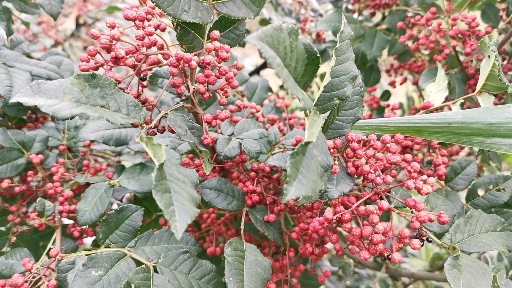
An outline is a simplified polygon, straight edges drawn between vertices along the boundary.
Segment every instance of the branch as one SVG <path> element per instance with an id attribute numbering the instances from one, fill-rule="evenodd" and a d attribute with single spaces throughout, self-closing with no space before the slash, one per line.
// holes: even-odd
<path id="1" fill-rule="evenodd" d="M 264 61 L 258 66 L 247 74 L 250 76 L 257 75 L 263 70 L 269 67 L 266 61 Z"/>
<path id="2" fill-rule="evenodd" d="M 498 47 L 497 46 L 498 50 L 498 51 L 502 49 L 500 48 L 503 48 L 508 41 L 512 38 L 512 29 L 510 29 L 506 35 L 501 40 L 500 42 L 499 40 Z"/>
<path id="3" fill-rule="evenodd" d="M 366 268 L 376 271 L 382 271 L 387 274 L 391 277 L 399 277 L 411 278 L 417 280 L 428 280 L 440 282 L 447 282 L 446 275 L 437 273 L 425 272 L 421 271 L 405 270 L 399 270 L 394 268 L 388 267 L 383 268 L 384 265 L 374 262 L 364 261 L 360 260 L 357 255 L 351 255 L 347 248 L 343 249 L 343 254 L 352 260 L 357 264 Z"/>

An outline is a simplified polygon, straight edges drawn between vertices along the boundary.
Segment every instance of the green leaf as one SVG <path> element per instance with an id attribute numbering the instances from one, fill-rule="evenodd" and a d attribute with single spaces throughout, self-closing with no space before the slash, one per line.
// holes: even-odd
<path id="1" fill-rule="evenodd" d="M 262 124 L 257 121 L 253 119 L 244 119 L 237 123 L 234 129 L 234 136 L 241 139 L 252 139 L 254 140 L 264 138 L 267 136 L 267 132 L 264 128 Z"/>
<path id="2" fill-rule="evenodd" d="M 473 181 L 476 177 L 478 170 L 475 159 L 468 157 L 464 158 L 461 158 L 451 163 L 450 164 L 446 172 L 446 176 L 444 181 L 447 186 L 451 189 L 457 191 L 463 190 L 467 188 Z"/>
<path id="3" fill-rule="evenodd" d="M 484 213 L 480 210 L 472 210 L 462 218 L 458 219 L 449 230 L 442 239 L 442 241 L 456 245 L 461 251 L 470 253 L 479 252 L 484 252 L 494 250 L 507 250 L 509 234 L 507 222 L 498 216 Z"/>
<path id="4" fill-rule="evenodd" d="M 380 96 L 380 100 L 383 101 L 389 101 L 391 97 L 391 92 L 389 90 L 384 90 L 381 94 Z"/>
<path id="5" fill-rule="evenodd" d="M 73 76 L 75 73 L 75 65 L 73 61 L 68 58 L 66 54 L 61 51 L 56 49 L 57 48 L 52 48 L 45 53 L 41 56 L 41 60 L 54 66 L 57 67 L 62 78 L 67 78 Z"/>
<path id="6" fill-rule="evenodd" d="M 80 140 L 84 141 L 87 140 L 94 141 L 105 144 L 111 146 L 117 147 L 126 146 L 131 141 L 140 133 L 141 129 L 139 128 L 134 128 L 130 125 L 120 125 L 112 124 L 105 120 L 101 119 L 93 119 L 86 122 L 85 126 L 80 130 L 79 135 Z"/>
<path id="7" fill-rule="evenodd" d="M 125 281 L 123 285 L 123 288 L 130 288 L 134 287 L 145 288 L 152 288 L 153 286 L 153 269 L 145 265 L 137 267 L 135 270 L 133 270 L 129 276 Z"/>
<path id="8" fill-rule="evenodd" d="M 262 9 L 266 2 L 266 0 L 227 0 L 225 1 L 216 1 L 213 5 L 216 10 L 221 13 L 234 18 L 253 18 L 259 15 Z"/>
<path id="9" fill-rule="evenodd" d="M 144 148 L 150 156 L 156 165 L 163 163 L 166 159 L 165 147 L 162 143 L 157 141 L 154 137 L 142 135 L 140 135 L 138 141 Z"/>
<path id="10" fill-rule="evenodd" d="M 61 249 L 61 253 L 65 254 L 69 254 L 74 253 L 78 251 L 79 247 L 77 244 L 76 240 L 66 237 L 62 237 Z"/>
<path id="11" fill-rule="evenodd" d="M 251 139 L 243 139 L 245 140 L 241 140 L 242 148 L 246 155 L 251 159 L 258 159 L 263 153 L 264 155 L 264 149 L 262 149 L 263 145 L 260 141 Z"/>
<path id="12" fill-rule="evenodd" d="M 446 190 L 439 188 L 434 192 L 430 194 L 426 197 L 424 202 L 426 206 L 425 210 L 432 212 L 438 212 L 442 211 L 446 213 L 449 217 L 449 221 L 446 225 L 441 225 L 436 222 L 423 224 L 425 228 L 435 233 L 445 233 L 453 224 L 455 220 L 456 215 L 463 209 L 463 205 L 457 193 L 450 190 Z"/>
<path id="13" fill-rule="evenodd" d="M 36 0 L 36 3 L 47 13 L 55 20 L 58 18 L 63 8 L 64 0 Z"/>
<path id="14" fill-rule="evenodd" d="M 326 181 L 329 175 L 332 167 L 333 161 L 328 151 L 325 137 L 320 133 L 315 142 L 310 143 L 302 142 L 291 154 L 287 166 L 287 177 L 284 184 L 282 197 L 283 202 L 287 202 L 295 198 L 307 196 L 317 196 L 320 191 L 324 189 Z"/>
<path id="15" fill-rule="evenodd" d="M 316 25 L 317 29 L 325 31 L 330 31 L 333 35 L 337 35 L 340 32 L 341 28 L 341 23 L 343 22 L 344 16 L 342 10 L 338 9 L 334 9 L 333 11 L 323 17 L 321 17 L 318 21 Z"/>
<path id="16" fill-rule="evenodd" d="M 195 144 L 199 149 L 204 150 L 206 149 L 202 145 L 201 138 L 203 134 L 203 128 L 192 119 L 189 115 L 174 111 L 169 114 L 167 119 L 169 123 L 172 127 L 179 139 Z"/>
<path id="17" fill-rule="evenodd" d="M 138 256 L 144 258 L 144 259 L 153 263 L 157 263 L 160 259 L 162 255 L 175 250 L 188 250 L 196 254 L 203 250 L 189 234 L 185 233 L 181 238 L 177 239 L 173 232 L 168 228 L 164 228 L 154 232 L 150 230 L 134 239 L 126 248 Z"/>
<path id="18" fill-rule="evenodd" d="M 192 22 L 204 24 L 207 24 L 213 20 L 213 12 L 210 8 L 208 3 L 197 0 L 156 0 L 151 1 L 168 16 L 175 19 L 182 21 Z"/>
<path id="19" fill-rule="evenodd" d="M 39 217 L 43 217 L 41 218 L 47 217 L 54 213 L 55 209 L 55 207 L 53 203 L 43 198 L 38 198 L 36 202 L 36 210 L 38 213 Z"/>
<path id="20" fill-rule="evenodd" d="M 143 217 L 143 209 L 138 206 L 129 204 L 121 206 L 117 209 L 110 212 L 101 220 L 99 227 L 96 233 L 96 238 L 99 244 L 106 247 L 124 247 L 134 239 L 142 223 Z"/>
<path id="21" fill-rule="evenodd" d="M 420 76 L 419 81 L 418 79 L 418 84 L 421 89 L 425 89 L 425 88 L 429 83 L 433 83 L 435 80 L 438 73 L 438 66 L 432 66 L 434 67 L 430 67 L 424 70 Z"/>
<path id="22" fill-rule="evenodd" d="M 512 211 L 511 209 L 497 208 L 490 208 L 492 209 L 487 209 L 483 211 L 488 214 L 492 214 L 496 215 L 500 217 L 507 222 L 509 229 L 509 231 L 512 231 Z"/>
<path id="23" fill-rule="evenodd" d="M 475 92 L 483 91 L 493 93 L 498 93 L 506 91 L 510 93 L 512 89 L 511 85 L 501 69 L 501 58 L 498 53 L 497 49 L 498 43 L 498 35 L 496 31 L 493 31 L 493 33 L 485 36 L 479 41 L 478 45 L 479 49 L 483 52 L 484 56 L 480 66 L 480 73 Z"/>
<path id="24" fill-rule="evenodd" d="M 204 42 L 206 35 L 206 26 L 198 23 L 188 22 L 176 22 L 175 26 L 176 36 L 177 39 L 184 52 L 195 52 L 204 48 Z"/>
<path id="25" fill-rule="evenodd" d="M 214 177 L 216 178 L 209 179 L 202 183 L 197 189 L 198 191 L 204 199 L 214 206 L 223 209 L 231 211 L 239 211 L 243 209 L 245 205 L 245 196 L 242 190 L 238 187 L 230 183 L 227 179 L 220 177 Z"/>
<path id="26" fill-rule="evenodd" d="M 348 193 L 354 185 L 354 180 L 347 172 L 345 166 L 340 163 L 337 165 L 340 169 L 339 173 L 329 175 L 325 189 L 329 199 L 334 199 L 339 197 L 344 194 Z"/>
<path id="27" fill-rule="evenodd" d="M 209 32 L 216 30 L 220 32 L 221 36 L 218 41 L 223 44 L 233 47 L 237 46 L 244 40 L 246 32 L 244 19 L 235 19 L 228 17 L 224 15 L 220 15 L 210 28 Z"/>
<path id="28" fill-rule="evenodd" d="M 76 74 L 70 78 L 53 81 L 35 81 L 12 98 L 10 102 L 20 102 L 28 106 L 36 106 L 44 112 L 52 115 L 53 117 L 67 119 L 71 118 L 80 114 L 85 114 L 91 117 L 101 117 L 112 123 L 119 124 L 128 124 L 132 122 L 141 122 L 144 115 L 142 107 L 138 101 L 132 97 L 120 91 L 114 81 L 106 76 L 91 73 L 89 74 Z"/>
<path id="29" fill-rule="evenodd" d="M 274 126 L 273 126 L 268 129 L 268 136 L 269 140 L 272 145 L 277 145 L 275 144 L 279 143 L 281 136 L 281 134 L 278 128 Z"/>
<path id="30" fill-rule="evenodd" d="M 463 254 L 459 254 L 455 256 L 450 256 L 444 265 L 444 271 L 447 277 L 449 283 L 452 288 L 472 288 L 491 287 L 492 278 L 492 274 L 489 267 L 483 262 L 474 257 Z"/>
<path id="31" fill-rule="evenodd" d="M 172 285 L 169 280 L 169 279 L 159 274 L 154 273 L 152 268 L 145 266 L 140 266 L 133 270 L 129 277 L 124 283 L 123 288 L 131 288 L 135 287 L 140 288 L 163 288 L 172 287 Z"/>
<path id="32" fill-rule="evenodd" d="M 403 201 L 408 198 L 412 198 L 413 197 L 411 193 L 404 188 L 402 187 L 398 187 L 393 189 L 389 192 L 387 192 L 391 195 L 386 197 L 391 206 L 397 208 L 404 208 L 406 207 Z M 398 200 L 403 200 L 401 201 Z"/>
<path id="33" fill-rule="evenodd" d="M 375 119 L 360 121 L 354 125 L 353 129 L 370 133 L 393 134 L 400 133 L 404 135 L 413 136 L 450 143 L 476 147 L 487 150 L 502 152 L 507 153 L 512 153 L 512 133 L 508 133 L 512 130 L 512 105 L 503 105 L 498 107 L 487 107 L 468 110 L 437 113 L 433 114 L 388 118 Z"/>
<path id="34" fill-rule="evenodd" d="M 4 47 L 8 48 L 10 50 L 20 53 L 24 55 L 30 53 L 29 44 L 29 43 L 23 35 L 17 34 L 13 35 L 7 39 L 7 43 L 1 43 L 6 45 Z"/>
<path id="35" fill-rule="evenodd" d="M 246 84 L 244 91 L 245 96 L 249 101 L 254 103 L 260 105 L 267 99 L 270 92 L 272 92 L 267 79 L 260 77 L 256 77 L 250 79 Z"/>
<path id="36" fill-rule="evenodd" d="M 91 225 L 95 223 L 103 214 L 107 208 L 110 203 L 113 192 L 113 187 L 105 183 L 97 183 L 91 185 L 84 191 L 82 199 L 79 202 L 77 206 L 77 219 L 80 226 Z"/>
<path id="37" fill-rule="evenodd" d="M 2 127 L 0 130 L 0 145 L 2 145 L 4 149 L 17 149 L 25 154 L 36 154 L 41 152 L 45 150 L 49 140 L 49 135 L 45 131 L 41 129 L 24 132 L 20 130 L 8 130 Z"/>
<path id="38" fill-rule="evenodd" d="M 292 152 L 287 152 L 283 153 L 278 153 L 271 156 L 267 159 L 265 163 L 268 165 L 272 164 L 273 165 L 280 168 L 285 169 L 286 169 L 289 157 L 291 153 Z"/>
<path id="39" fill-rule="evenodd" d="M 7 66 L 3 64 L 0 64 L 0 93 L 5 101 L 10 101 L 11 97 L 19 92 L 33 81 L 32 76 L 27 72 L 16 68 L 12 68 Z"/>
<path id="40" fill-rule="evenodd" d="M 397 59 L 398 61 L 406 59 L 405 61 L 401 62 L 402 63 L 408 61 L 407 57 L 406 57 L 409 52 L 410 55 L 410 50 L 406 50 L 406 46 L 398 41 L 398 39 L 391 37 L 388 41 L 388 50 L 387 52 L 389 56 L 392 56 L 397 55 Z"/>
<path id="41" fill-rule="evenodd" d="M 267 62 L 275 71 L 278 77 L 282 80 L 285 87 L 292 94 L 298 98 L 303 104 L 303 109 L 310 109 L 312 106 L 312 100 L 307 96 L 303 90 L 307 89 L 315 77 L 320 65 L 320 56 L 314 46 L 304 38 L 300 37 L 297 26 L 290 24 L 284 24 L 281 23 L 269 25 L 250 35 L 246 38 L 246 42 L 256 45 L 263 57 Z"/>
<path id="42" fill-rule="evenodd" d="M 58 262 L 57 267 L 57 279 L 59 283 L 59 287 L 70 287 L 70 283 L 72 283 L 76 275 L 76 273 L 83 263 L 87 258 L 84 256 L 79 256 L 77 257 L 70 257 Z"/>
<path id="43" fill-rule="evenodd" d="M 301 287 L 316 288 L 321 288 L 323 284 L 318 283 L 318 277 L 316 274 L 314 275 L 310 273 L 302 273 L 299 278 L 297 278 Z M 350 271 L 352 271 L 352 265 L 351 263 Z M 336 257 L 330 257 L 330 259 L 334 258 L 338 258 Z M 382 287 L 380 284 L 378 287 Z M 357 285 L 358 284 L 354 283 L 355 284 Z"/>
<path id="44" fill-rule="evenodd" d="M 386 26 L 388 30 L 392 31 L 395 34 L 399 34 L 399 30 L 397 27 L 397 23 L 404 20 L 404 19 L 406 15 L 405 11 L 399 10 L 390 10 L 384 21 L 384 25 Z"/>
<path id="45" fill-rule="evenodd" d="M 136 193 L 147 193 L 151 192 L 153 183 L 153 174 L 154 168 L 147 164 L 143 163 L 138 163 L 132 165 L 125 169 L 119 177 L 118 181 L 121 186 Z"/>
<path id="46" fill-rule="evenodd" d="M 354 59 L 357 69 L 361 71 L 366 67 L 369 62 L 366 55 L 363 50 L 363 46 L 359 43 L 353 47 L 353 51 L 355 59 Z M 332 59 L 331 62 L 332 64 Z"/>
<path id="47" fill-rule="evenodd" d="M 60 68 L 52 64 L 45 61 L 41 61 L 29 58 L 18 52 L 5 49 L 0 50 L 0 62 L 2 62 L 6 65 L 10 67 L 16 68 L 30 73 L 35 80 L 55 80 L 64 78 L 64 75 Z"/>
<path id="48" fill-rule="evenodd" d="M 10 149 L 4 148 L 0 150 L 0 178 L 10 178 L 15 176 L 22 172 L 26 165 L 28 161 L 26 157 L 22 152 L 17 149 Z"/>
<path id="49" fill-rule="evenodd" d="M 312 142 L 316 140 L 322 128 L 322 118 L 320 114 L 317 110 L 313 108 L 310 112 L 309 116 L 306 118 L 306 122 L 305 135 L 304 142 Z"/>
<path id="50" fill-rule="evenodd" d="M 437 63 L 438 68 L 436 77 L 434 82 L 428 83 L 425 87 L 423 93 L 425 100 L 429 101 L 435 105 L 433 106 L 437 106 L 443 103 L 446 97 L 449 93 L 448 88 L 448 79 L 446 76 L 445 72 L 440 63 Z"/>
<path id="51" fill-rule="evenodd" d="M 211 159 L 210 158 L 210 154 L 208 150 L 202 150 L 201 153 L 203 158 L 202 167 L 206 174 L 207 175 L 209 175 L 213 167 L 213 164 Z"/>
<path id="52" fill-rule="evenodd" d="M 512 175 L 494 174 L 492 175 L 485 175 L 475 180 L 469 188 L 465 199 L 467 204 L 476 209 L 483 209 L 496 207 L 506 202 L 512 194 Z"/>
<path id="53" fill-rule="evenodd" d="M 0 257 L 0 279 L 6 279 L 10 278 L 13 274 L 25 272 L 25 268 L 21 264 L 21 259 L 28 258 L 34 261 L 34 259 L 30 253 L 26 248 L 13 248 L 4 255 Z"/>
<path id="54" fill-rule="evenodd" d="M 329 113 L 323 125 L 322 130 L 328 139 L 331 139 L 342 136 L 351 130 L 352 124 L 358 121 L 362 115 L 362 110 L 363 86 L 360 74 L 354 62 L 354 55 L 351 44 L 352 32 L 343 20 L 342 28 L 337 36 L 338 43 L 333 52 L 333 57 L 314 104 L 319 113 L 323 114 L 329 112 Z"/>
<path id="55" fill-rule="evenodd" d="M 176 234 L 177 238 L 181 237 L 188 226 L 195 218 L 199 213 L 197 206 L 199 204 L 200 198 L 195 189 L 199 181 L 197 174 L 194 170 L 185 168 L 180 165 L 180 156 L 172 150 L 165 148 L 166 158 L 165 162 L 157 166 L 154 173 L 154 181 L 152 194 L 158 205 L 162 210 L 164 217 L 171 222 L 171 230 Z"/>
<path id="56" fill-rule="evenodd" d="M 240 141 L 235 138 L 224 136 L 222 136 L 217 140 L 216 145 L 216 149 L 219 156 L 223 159 L 231 159 L 237 156 L 240 152 Z"/>
<path id="57" fill-rule="evenodd" d="M 381 74 L 378 66 L 376 62 L 370 62 L 372 63 L 368 64 L 362 74 L 363 74 L 362 80 L 365 87 L 371 87 L 376 85 L 380 82 L 381 76 Z"/>
<path id="58" fill-rule="evenodd" d="M 169 279 L 173 287 L 225 287 L 221 277 L 217 272 L 217 268 L 211 263 L 209 261 L 200 259 L 194 254 L 187 250 L 174 250 L 162 255 L 162 258 L 157 265 L 158 272 Z"/>
<path id="59" fill-rule="evenodd" d="M 9 37 L 14 34 L 14 31 L 12 27 L 12 21 L 13 23 L 12 17 L 12 13 L 11 9 L 5 6 L 1 5 L 0 14 L 0 28 L 1 28 L 6 32 L 6 36 Z"/>
<path id="60" fill-rule="evenodd" d="M 257 206 L 249 208 L 248 212 L 251 219 L 252 223 L 270 239 L 283 248 L 283 233 L 281 223 L 277 218 L 275 222 L 270 223 L 264 221 L 264 217 L 268 214 L 268 209 L 264 206 Z"/>
<path id="61" fill-rule="evenodd" d="M 449 96 L 450 100 L 454 100 L 459 98 L 465 95 L 466 93 L 466 86 L 467 78 L 465 74 L 461 71 L 454 71 L 456 72 L 452 72 L 448 73 L 449 85 Z"/>
<path id="62" fill-rule="evenodd" d="M 258 249 L 252 244 L 244 242 L 238 238 L 231 238 L 226 244 L 224 248 L 225 266 L 225 280 L 229 288 L 255 288 L 264 287 L 270 278 L 272 270 L 270 260 L 264 257 Z"/>
<path id="63" fill-rule="evenodd" d="M 14 7 L 14 8 L 20 12 L 31 15 L 40 13 L 40 11 L 39 6 L 35 3 L 29 0 L 7 0 L 7 2 L 11 3 Z"/>
<path id="64" fill-rule="evenodd" d="M 362 45 L 363 49 L 369 60 L 378 59 L 376 58 L 380 57 L 383 51 L 387 46 L 388 38 L 385 34 L 381 32 L 376 29 L 370 28 L 365 31 L 364 37 L 362 41 Z"/>
<path id="65" fill-rule="evenodd" d="M 119 251 L 111 251 L 87 256 L 86 260 L 81 265 L 76 271 L 75 276 L 70 284 L 70 287 L 121 287 L 125 280 L 136 267 L 135 262 L 123 252 Z"/>
<path id="66" fill-rule="evenodd" d="M 483 7 L 481 11 L 481 15 L 480 15 L 483 22 L 493 27 L 494 28 L 498 28 L 498 27 L 500 23 L 500 13 L 499 9 L 496 5 L 496 4 L 491 3 L 487 2 L 483 4 Z"/>

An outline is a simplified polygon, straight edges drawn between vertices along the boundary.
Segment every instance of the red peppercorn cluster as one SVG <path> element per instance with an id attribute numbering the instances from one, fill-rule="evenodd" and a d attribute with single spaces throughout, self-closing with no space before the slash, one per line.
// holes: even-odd
<path id="1" fill-rule="evenodd" d="M 160 19 L 161 11 L 148 1 L 143 6 L 131 5 L 123 8 L 122 13 L 124 19 L 134 24 L 123 28 L 112 18 L 106 19 L 106 26 L 109 32 L 102 32 L 98 29 L 92 29 L 88 35 L 97 42 L 99 47 L 89 46 L 85 53 L 81 55 L 79 68 L 81 72 L 97 71 L 102 67 L 105 75 L 115 80 L 119 85 L 120 89 L 136 98 L 148 111 L 153 111 L 156 107 L 160 98 L 161 94 L 156 98 L 144 95 L 144 89 L 148 87 L 148 79 L 150 72 L 159 67 L 167 67 L 169 78 L 166 86 L 180 97 L 189 97 L 196 94 L 204 101 L 215 95 L 220 106 L 226 105 L 232 89 L 238 89 L 239 83 L 235 78 L 238 72 L 244 68 L 243 63 L 235 61 L 231 66 L 222 64 L 230 61 L 230 46 L 219 43 L 220 35 L 219 31 L 211 31 L 209 35 L 210 41 L 200 50 L 193 53 L 185 53 L 174 49 L 173 45 L 169 45 L 159 33 L 165 32 L 168 28 Z M 159 122 L 148 128 L 146 133 L 150 136 L 174 131 L 172 127 L 161 124 L 162 118 Z M 113 72 L 114 67 L 125 67 L 129 71 L 125 77 Z M 125 29 L 135 28 L 134 39 L 124 39 Z M 153 117 L 149 116 L 145 119 L 143 124 L 147 126 L 152 125 Z M 133 89 L 130 83 L 136 78 L 137 87 Z M 139 127 L 140 123 L 133 123 L 133 127 Z"/>
<path id="2" fill-rule="evenodd" d="M 352 6 L 352 14 L 358 14 L 362 12 L 367 13 L 368 17 L 373 17 L 377 15 L 377 13 L 381 12 L 384 10 L 388 10 L 399 4 L 399 1 L 395 0 L 379 0 L 375 1 L 363 0 L 351 0 L 350 3 Z"/>
<path id="3" fill-rule="evenodd" d="M 26 271 L 23 274 L 19 273 L 14 274 L 8 279 L 0 279 L 0 288 L 28 288 L 32 287 L 51 288 L 56 288 L 58 283 L 56 279 L 52 279 L 51 273 L 46 273 L 54 268 L 52 268 L 52 264 L 54 266 L 60 253 L 58 249 L 53 248 L 49 251 L 48 255 L 50 259 L 40 266 L 36 266 L 34 261 L 29 258 L 23 258 L 20 263 Z"/>
<path id="4" fill-rule="evenodd" d="M 18 178 L 8 179 L 3 179 L 0 184 L 0 208 L 10 211 L 6 218 L 12 232 L 11 244 L 17 241 L 16 235 L 26 233 L 33 228 L 43 231 L 50 226 L 55 226 L 57 218 L 65 218 L 76 220 L 77 205 L 81 195 L 90 184 L 75 185 L 68 189 L 64 188 L 62 183 L 69 182 L 79 177 L 89 177 L 103 174 L 108 178 L 113 176 L 112 172 L 106 171 L 109 165 L 99 162 L 104 160 L 90 157 L 91 141 L 84 141 L 85 149 L 81 149 L 76 153 L 64 145 L 60 145 L 57 149 L 63 156 L 71 159 L 58 158 L 52 166 L 46 169 L 42 166 L 45 159 L 42 154 L 29 154 L 28 158 L 34 166 Z M 81 244 L 83 238 L 94 236 L 94 230 L 89 227 L 80 227 L 75 223 L 66 226 L 66 231 Z M 52 214 L 43 217 L 37 213 L 33 204 L 40 197 L 54 204 L 57 210 Z M 77 158 L 72 158 L 74 154 Z"/>

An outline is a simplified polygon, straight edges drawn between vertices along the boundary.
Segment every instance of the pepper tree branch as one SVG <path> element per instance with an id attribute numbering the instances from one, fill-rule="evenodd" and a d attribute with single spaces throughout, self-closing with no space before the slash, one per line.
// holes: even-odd
<path id="1" fill-rule="evenodd" d="M 387 274 L 391 277 L 395 277 L 399 278 L 402 277 L 409 278 L 417 280 L 428 280 L 440 282 L 447 282 L 446 275 L 443 274 L 427 272 L 411 270 L 399 270 L 394 268 L 388 267 L 383 267 L 384 265 L 374 262 L 364 261 L 360 260 L 357 255 L 351 255 L 347 248 L 343 249 L 343 254 L 352 260 L 357 264 L 366 268 L 376 271 L 382 271 Z"/>

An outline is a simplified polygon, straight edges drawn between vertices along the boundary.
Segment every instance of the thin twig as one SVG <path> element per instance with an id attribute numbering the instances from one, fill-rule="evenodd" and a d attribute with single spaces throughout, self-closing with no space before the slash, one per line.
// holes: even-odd
<path id="1" fill-rule="evenodd" d="M 502 49 L 505 45 L 512 37 L 512 27 L 505 36 L 499 41 L 498 46 L 498 51 Z"/>

